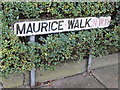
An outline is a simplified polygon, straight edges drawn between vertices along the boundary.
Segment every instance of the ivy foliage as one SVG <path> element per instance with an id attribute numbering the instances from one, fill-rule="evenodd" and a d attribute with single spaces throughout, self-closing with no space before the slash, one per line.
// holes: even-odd
<path id="1" fill-rule="evenodd" d="M 0 63 L 1 61 L 0 69 L 1 71 L 0 76 L 4 77 L 11 73 L 19 72 L 23 72 L 27 70 L 29 71 L 33 68 L 42 67 L 40 68 L 47 69 L 53 69 L 59 64 L 64 63 L 70 61 L 75 61 L 79 59 L 81 60 L 84 58 L 88 57 L 89 54 L 96 56 L 108 54 L 118 51 L 120 46 L 119 41 L 120 28 L 119 24 L 120 22 L 119 20 L 120 16 L 119 14 L 120 2 L 115 3 L 103 2 L 50 2 L 4 2 L 2 3 L 1 4 L 1 23 L 2 21 L 1 27 L 2 25 L 1 30 L 2 30 L 0 38 L 1 40 L 0 45 L 1 43 L 0 52 Z M 84 17 L 88 17 L 90 16 L 98 17 L 103 16 L 110 16 L 112 17 L 111 24 L 109 28 L 88 30 L 73 32 L 61 33 L 55 34 L 36 36 L 36 42 L 28 42 L 29 37 L 18 37 L 14 35 L 12 30 L 11 25 L 12 24 L 18 20 L 25 19 L 36 19 L 40 18 L 41 20 L 44 19 L 52 19 L 67 18 Z"/>

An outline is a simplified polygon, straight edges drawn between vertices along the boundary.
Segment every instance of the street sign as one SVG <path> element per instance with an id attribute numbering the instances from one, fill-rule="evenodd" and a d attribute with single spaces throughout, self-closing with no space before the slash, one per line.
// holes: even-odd
<path id="1" fill-rule="evenodd" d="M 111 17 L 109 16 L 107 17 L 102 17 L 98 18 L 96 17 L 92 17 L 76 18 L 64 19 L 48 20 L 41 20 L 43 21 L 36 20 L 32 21 L 34 20 L 30 20 L 22 21 L 14 23 L 13 27 L 14 33 L 18 36 L 27 36 L 36 35 L 43 34 L 56 33 L 70 31 L 76 31 L 88 29 L 101 28 L 108 27 L 110 23 Z"/>

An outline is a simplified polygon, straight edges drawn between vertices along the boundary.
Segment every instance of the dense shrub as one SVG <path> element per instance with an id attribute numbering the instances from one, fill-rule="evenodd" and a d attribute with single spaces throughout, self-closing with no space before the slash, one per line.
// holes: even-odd
<path id="1" fill-rule="evenodd" d="M 0 37 L 1 41 L 0 56 L 0 60 L 1 64 L 0 68 L 1 72 L 0 76 L 3 76 L 7 75 L 11 73 L 19 72 L 23 72 L 27 70 L 31 70 L 32 68 L 39 67 L 43 67 L 43 69 L 54 69 L 56 65 L 66 62 L 80 59 L 81 60 L 84 58 L 88 57 L 89 54 L 96 56 L 108 54 L 118 51 L 119 47 L 119 37 L 118 35 L 120 34 L 119 17 L 120 17 L 119 12 L 120 3 L 98 2 L 97 3 L 93 2 L 5 2 L 1 3 L 1 12 L 0 10 L 1 15 L 2 29 L 1 27 L 2 33 Z M 46 35 L 36 36 L 36 42 L 28 42 L 29 38 L 30 37 L 18 37 L 14 35 L 11 27 L 11 24 L 21 19 L 35 19 L 39 18 L 42 19 L 51 19 L 66 18 L 83 17 L 87 17 L 89 16 L 97 16 L 95 17 L 104 16 L 111 16 L 112 18 L 110 27 L 102 29 L 83 30 L 83 31 L 72 32 L 53 34 Z"/>

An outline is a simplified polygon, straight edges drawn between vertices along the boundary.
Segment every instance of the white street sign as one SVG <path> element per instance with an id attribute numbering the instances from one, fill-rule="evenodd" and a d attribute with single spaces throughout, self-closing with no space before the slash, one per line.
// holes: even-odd
<path id="1" fill-rule="evenodd" d="M 25 21 L 17 22 L 13 25 L 14 33 L 18 36 L 27 36 L 36 35 L 43 34 L 56 33 L 60 32 L 73 31 L 83 30 L 87 29 L 102 28 L 108 27 L 110 23 L 111 17 L 109 16 L 107 17 L 99 17 L 101 18 L 93 17 L 87 17 L 81 18 L 65 19 L 61 19 L 51 20 L 37 21 L 39 20 L 33 21 Z"/>

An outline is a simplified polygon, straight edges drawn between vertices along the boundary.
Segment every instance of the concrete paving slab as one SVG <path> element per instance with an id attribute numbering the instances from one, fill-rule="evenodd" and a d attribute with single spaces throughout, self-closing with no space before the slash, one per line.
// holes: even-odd
<path id="1" fill-rule="evenodd" d="M 55 71 L 48 70 L 44 71 L 40 70 L 41 69 L 36 69 L 36 82 L 42 82 L 50 80 L 60 79 L 61 78 L 70 76 L 76 74 L 81 73 L 86 70 L 86 64 L 87 60 L 86 59 L 84 60 L 75 62 L 71 62 L 63 64 L 64 65 L 58 66 L 55 70 Z M 114 53 L 116 54 L 112 54 L 105 56 L 93 58 L 92 63 L 91 69 L 94 69 L 103 67 L 111 65 L 114 65 L 118 63 L 118 53 Z M 26 76 L 26 78 L 27 80 L 25 81 L 29 82 L 29 80 L 27 78 L 29 78 L 29 76 Z"/>
<path id="2" fill-rule="evenodd" d="M 62 65 L 57 67 L 55 71 L 50 70 L 46 70 L 45 72 L 39 69 L 36 70 L 36 82 L 44 82 L 45 81 L 59 79 L 65 77 L 71 76 L 75 74 L 81 73 L 86 70 L 86 60 L 81 60 L 83 61 L 72 62 L 66 63 Z"/>
<path id="3" fill-rule="evenodd" d="M 109 66 L 97 69 L 96 68 L 93 72 L 93 74 L 99 81 L 100 79 L 100 82 L 104 84 L 107 88 L 118 88 L 118 64 L 110 66 Z"/>
<path id="4" fill-rule="evenodd" d="M 23 74 L 21 73 L 13 73 L 15 74 L 10 74 L 7 79 L 2 79 L 2 82 L 1 82 L 5 88 L 11 88 L 16 87 L 22 85 L 23 85 Z"/>
<path id="5" fill-rule="evenodd" d="M 92 76 L 85 77 L 80 74 L 81 75 L 77 75 L 63 79 L 60 79 L 56 81 L 52 82 L 53 88 L 106 88 L 100 83 Z"/>
<path id="6" fill-rule="evenodd" d="M 119 56 L 118 55 L 120 54 L 116 53 L 114 54 L 112 54 L 100 57 L 93 58 L 92 63 L 91 69 L 94 69 L 103 67 L 113 65 L 118 64 L 118 60 L 119 62 L 118 58 Z"/>

